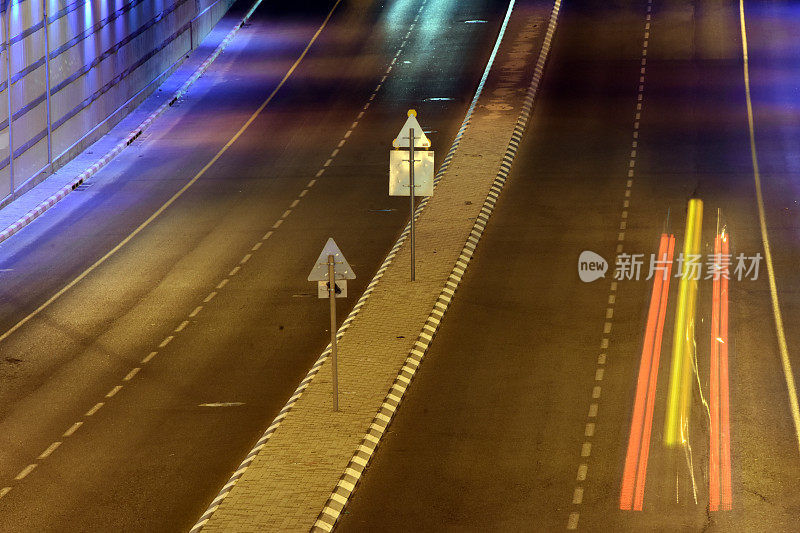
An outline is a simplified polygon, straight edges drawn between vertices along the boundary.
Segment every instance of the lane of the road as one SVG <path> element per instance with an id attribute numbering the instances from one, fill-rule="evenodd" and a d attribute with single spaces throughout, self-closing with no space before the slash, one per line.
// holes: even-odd
<path id="1" fill-rule="evenodd" d="M 800 510 L 800 454 L 763 259 L 757 280 L 730 280 L 727 348 L 729 363 L 731 510 L 714 510 L 711 464 L 723 465 L 725 458 L 711 452 L 711 417 L 719 417 L 721 380 L 712 370 L 712 355 L 713 283 L 700 280 L 693 322 L 697 373 L 690 373 L 690 410 L 683 429 L 685 444 L 672 449 L 663 445 L 679 285 L 674 277 L 668 291 L 660 363 L 654 375 L 653 414 L 641 511 L 621 509 L 621 491 L 653 284 L 644 278 L 663 231 L 676 235 L 676 254 L 684 249 L 688 200 L 702 199 L 705 209 L 699 251 L 705 256 L 714 251 L 718 214 L 734 255 L 764 254 L 756 200 L 744 84 L 739 3 L 731 0 L 658 2 L 577 0 L 565 3 L 532 123 L 482 243 L 428 355 L 340 523 L 340 530 L 493 530 L 558 531 L 572 527 L 588 531 L 795 531 Z M 800 303 L 796 265 L 800 260 L 798 94 L 800 11 L 792 2 L 748 1 L 744 3 L 750 56 L 756 143 L 760 159 L 767 227 L 793 378 L 800 379 Z M 611 262 L 607 278 L 585 284 L 578 278 L 577 259 L 583 250 L 595 251 Z M 612 279 L 619 244 L 625 253 L 646 253 L 641 281 Z"/>
<path id="2" fill-rule="evenodd" d="M 361 292 L 406 222 L 406 200 L 387 197 L 386 152 L 409 107 L 415 107 L 441 155 L 453 139 L 482 71 L 508 2 L 427 0 L 417 23 L 413 22 L 423 0 L 377 1 L 342 2 L 308 54 L 264 111 L 229 149 L 189 188 L 155 219 L 141 226 L 212 159 L 274 89 L 322 23 L 334 2 L 264 2 L 248 25 L 182 101 L 131 147 L 76 192 L 0 247 L 0 531 L 175 531 L 189 528 L 284 403 L 326 344 L 326 308 L 305 278 L 327 237 L 334 236 L 360 277 L 349 288 L 354 296 Z M 238 2 L 230 16 L 241 16 L 251 3 Z M 399 48 L 404 49 L 389 73 L 387 70 Z M 242 404 L 225 407 L 200 407 L 213 403 Z M 135 237 L 116 247 L 140 227 Z"/>

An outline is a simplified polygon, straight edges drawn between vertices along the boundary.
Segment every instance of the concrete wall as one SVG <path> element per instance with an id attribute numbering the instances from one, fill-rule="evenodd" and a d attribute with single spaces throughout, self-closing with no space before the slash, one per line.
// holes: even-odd
<path id="1" fill-rule="evenodd" d="M 0 206 L 27 190 L 104 134 L 156 88 L 206 35 L 235 0 L 0 0 L 2 4 L 0 30 Z"/>

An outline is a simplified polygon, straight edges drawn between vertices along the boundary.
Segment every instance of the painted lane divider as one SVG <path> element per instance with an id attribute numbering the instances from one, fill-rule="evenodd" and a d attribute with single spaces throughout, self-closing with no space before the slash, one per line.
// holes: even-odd
<path id="1" fill-rule="evenodd" d="M 669 387 L 664 442 L 667 447 L 675 447 L 686 444 L 688 438 L 689 408 L 692 387 L 691 380 L 693 368 L 695 308 L 698 280 L 694 279 L 688 262 L 684 262 L 682 266 L 675 319 Z M 683 257 L 688 258 L 699 255 L 703 212 L 703 202 L 698 199 L 689 199 Z"/>
<path id="2" fill-rule="evenodd" d="M 727 265 L 723 263 L 729 256 L 729 235 L 724 231 L 715 236 L 714 261 L 715 268 L 712 287 L 711 354 L 710 385 L 710 414 L 711 420 L 709 462 L 709 511 L 728 510 L 732 509 L 731 466 L 729 408 L 728 343 L 728 284 Z"/>
<path id="3" fill-rule="evenodd" d="M 658 371 L 671 275 L 675 240 L 674 235 L 661 234 L 658 256 L 663 271 L 655 274 L 648 313 L 645 337 L 641 357 L 634 408 L 624 469 L 620 500 L 620 510 L 642 510 L 648 457 L 649 451 Z"/>
<path id="4" fill-rule="evenodd" d="M 796 384 L 789 354 L 777 290 L 777 285 L 768 233 L 761 183 L 761 179 L 755 135 L 755 127 L 750 82 L 748 44 L 746 28 L 746 20 L 744 8 L 744 0 L 740 0 L 739 5 L 743 60 L 743 73 L 744 79 L 752 164 L 754 181 L 764 255 L 767 270 L 772 308 L 782 365 L 795 432 L 798 447 L 800 451 L 800 403 L 798 396 Z"/>

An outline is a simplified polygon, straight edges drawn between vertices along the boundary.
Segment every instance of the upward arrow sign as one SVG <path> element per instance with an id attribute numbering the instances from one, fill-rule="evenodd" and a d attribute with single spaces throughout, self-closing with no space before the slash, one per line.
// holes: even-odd
<path id="1" fill-rule="evenodd" d="M 410 148 L 410 144 L 411 130 L 414 129 L 414 148 L 429 148 L 431 145 L 430 141 L 425 134 L 421 126 L 416 118 L 416 112 L 409 110 L 408 118 L 398 135 L 393 141 L 393 147 L 398 148 Z"/>

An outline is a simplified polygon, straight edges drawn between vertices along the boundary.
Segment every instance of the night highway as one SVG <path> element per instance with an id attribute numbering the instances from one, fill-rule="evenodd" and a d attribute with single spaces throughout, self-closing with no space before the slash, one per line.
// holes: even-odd
<path id="1" fill-rule="evenodd" d="M 800 419 L 795 382 L 800 376 L 800 6 L 789 1 L 627 1 L 565 0 L 552 19 L 553 1 L 516 0 L 506 43 L 525 73 L 489 96 L 524 95 L 531 83 L 542 40 L 549 52 L 530 121 L 493 214 L 427 353 L 336 525 L 337 531 L 796 531 L 800 511 Z M 409 108 L 415 108 L 441 159 L 460 129 L 509 8 L 509 0 L 336 0 L 290 3 L 266 0 L 191 90 L 107 166 L 0 247 L 0 532 L 79 531 L 187 531 L 194 525 L 293 393 L 329 342 L 328 305 L 306 279 L 325 240 L 334 237 L 358 275 L 339 304 L 339 324 L 361 295 L 408 222 L 408 198 L 387 196 L 387 151 Z M 225 17 L 239 21 L 254 3 L 238 0 Z"/>

